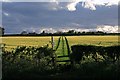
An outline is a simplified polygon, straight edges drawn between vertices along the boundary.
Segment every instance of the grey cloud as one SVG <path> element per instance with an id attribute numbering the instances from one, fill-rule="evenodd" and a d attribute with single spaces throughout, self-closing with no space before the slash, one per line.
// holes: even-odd
<path id="1" fill-rule="evenodd" d="M 82 3 L 80 3 L 76 6 L 77 10 L 73 12 L 71 12 L 67 10 L 64 9 L 54 10 L 51 9 L 51 4 L 49 3 L 44 3 L 46 2 L 41 3 L 37 2 L 26 2 L 28 3 L 22 2 L 14 2 L 12 3 L 3 3 L 2 8 L 3 6 L 3 12 L 5 12 L 10 15 L 8 16 L 7 16 L 3 14 L 2 18 L 3 22 L 3 26 L 5 27 L 6 31 L 6 33 L 14 33 L 19 32 L 25 28 L 33 27 L 39 29 L 37 28 L 42 28 L 42 27 L 46 28 L 50 28 L 50 27 L 58 29 L 65 28 L 63 27 L 70 28 L 74 27 L 76 28 L 80 27 L 81 28 L 94 28 L 98 25 L 117 25 L 118 19 L 118 6 L 115 5 L 110 7 L 102 6 L 97 6 L 96 5 L 97 9 L 96 11 L 92 11 L 88 9 L 82 7 Z M 67 3 L 60 3 L 60 5 L 64 5 Z M 52 8 L 55 8 L 53 7 L 57 5 L 52 5 Z M 76 26 L 75 24 L 79 24 Z"/>

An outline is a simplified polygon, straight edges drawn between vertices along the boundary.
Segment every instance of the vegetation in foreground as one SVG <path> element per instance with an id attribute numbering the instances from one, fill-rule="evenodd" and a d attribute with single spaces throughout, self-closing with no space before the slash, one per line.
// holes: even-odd
<path id="1" fill-rule="evenodd" d="M 119 73 L 120 75 L 120 59 L 119 61 L 120 55 L 120 46 L 114 46 L 104 47 L 100 46 L 82 45 L 75 45 L 71 47 L 72 51 L 69 56 L 71 60 L 70 62 L 66 62 L 65 64 L 54 63 L 53 58 L 53 54 L 54 52 L 51 47 L 50 49 L 48 46 L 42 47 L 28 47 L 24 46 L 15 48 L 13 51 L 4 51 L 2 55 L 3 61 L 3 76 L 2 80 L 31 80 L 50 79 L 59 79 L 57 80 L 64 79 L 88 79 L 93 80 L 100 79 L 108 79 L 119 80 L 120 78 Z"/>

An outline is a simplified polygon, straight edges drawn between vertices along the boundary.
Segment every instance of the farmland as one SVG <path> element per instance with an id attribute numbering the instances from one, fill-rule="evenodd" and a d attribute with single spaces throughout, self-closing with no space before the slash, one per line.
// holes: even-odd
<path id="1" fill-rule="evenodd" d="M 5 51 L 3 50 L 2 58 L 3 66 L 3 80 L 9 80 L 7 79 L 14 80 L 14 79 L 21 80 L 23 79 L 28 80 L 34 80 L 47 79 L 51 78 L 60 80 L 60 78 L 66 79 L 68 78 L 79 79 L 86 79 L 90 80 L 91 79 L 95 80 L 100 79 L 112 79 L 117 80 L 120 70 L 119 65 L 120 67 L 120 59 L 119 61 L 120 55 L 120 46 L 116 46 L 120 44 L 118 40 L 118 36 L 67 36 L 67 40 L 66 41 L 66 37 L 63 37 L 59 38 L 59 36 L 55 36 L 54 39 L 54 50 L 51 48 L 51 38 L 50 36 L 44 37 L 14 37 L 10 36 L 12 37 L 2 37 L 2 43 L 5 44 Z M 71 49 L 70 56 L 68 53 L 68 56 L 66 57 L 63 56 L 67 54 L 68 46 L 68 42 Z M 57 53 L 57 56 L 55 57 L 54 51 L 57 50 L 55 53 Z M 59 46 L 58 49 L 56 49 L 56 48 L 59 42 Z"/>
<path id="2" fill-rule="evenodd" d="M 69 44 L 70 46 L 73 45 L 79 44 L 86 45 L 91 45 L 106 46 L 116 45 L 120 44 L 119 42 L 118 44 L 118 36 L 67 36 L 68 42 L 69 40 Z M 46 37 L 14 37 L 10 36 L 12 37 L 2 37 L 2 43 L 5 44 L 6 50 L 10 50 L 18 46 L 43 46 L 49 44 L 50 47 L 50 42 L 51 38 L 50 36 Z M 54 38 L 54 42 L 55 46 L 57 43 L 57 39 L 58 41 L 59 36 L 55 36 Z"/>

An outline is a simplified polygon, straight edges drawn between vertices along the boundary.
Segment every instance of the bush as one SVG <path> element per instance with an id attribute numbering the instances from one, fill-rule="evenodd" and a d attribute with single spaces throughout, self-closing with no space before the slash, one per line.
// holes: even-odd
<path id="1" fill-rule="evenodd" d="M 72 46 L 71 47 L 72 52 L 71 55 L 71 59 L 76 62 L 78 63 L 82 61 L 81 60 L 85 57 L 82 56 L 84 56 L 88 57 L 92 55 L 92 57 L 95 61 L 99 61 L 100 56 L 101 56 L 105 59 L 102 60 L 112 60 L 114 62 L 118 60 L 119 60 L 120 54 L 120 46 L 110 46 L 106 47 L 100 46 L 84 45 L 74 45 Z"/>
<path id="2" fill-rule="evenodd" d="M 12 51 L 11 52 L 7 51 L 3 51 L 2 57 L 3 65 L 2 63 L 3 69 L 3 79 L 9 76 L 9 77 L 12 76 L 14 75 L 12 74 L 18 75 L 16 74 L 24 73 L 32 71 L 33 73 L 37 71 L 37 72 L 41 73 L 40 72 L 42 73 L 46 71 L 46 70 L 50 70 L 53 69 L 51 59 L 52 59 L 51 56 L 53 54 L 53 50 L 50 48 L 47 47 L 49 46 L 39 47 L 29 47 L 23 46 L 19 46 Z"/>
<path id="3" fill-rule="evenodd" d="M 3 76 L 2 80 L 39 80 L 44 78 L 45 79 L 52 79 L 52 78 L 56 80 L 56 76 L 58 80 L 59 79 L 69 79 L 67 78 L 74 79 L 90 79 L 94 80 L 101 79 L 115 79 L 119 78 L 120 70 L 120 59 L 119 61 L 120 53 L 120 46 L 111 46 L 107 47 L 88 45 L 75 45 L 71 46 L 72 53 L 70 55 L 71 60 L 74 62 L 76 62 L 76 64 L 72 65 L 70 63 L 62 64 L 56 64 L 56 66 L 55 67 L 52 63 L 52 59 L 54 51 L 50 48 L 47 47 L 49 46 L 39 47 L 33 47 L 19 46 L 12 51 L 3 51 L 2 55 L 3 61 L 2 59 L 3 67 Z M 102 59 L 102 61 L 99 61 L 100 56 L 101 56 L 105 59 Z M 82 62 L 81 63 L 81 64 L 78 63 Z M 69 48 L 69 45 L 68 46 Z"/>

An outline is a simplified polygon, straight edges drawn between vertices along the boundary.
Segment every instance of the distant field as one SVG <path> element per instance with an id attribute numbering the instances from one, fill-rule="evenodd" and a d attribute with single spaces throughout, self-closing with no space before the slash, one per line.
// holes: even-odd
<path id="1" fill-rule="evenodd" d="M 49 44 L 50 46 L 50 42 L 51 38 L 50 36 L 46 37 L 14 37 L 10 36 L 12 37 L 2 37 L 2 44 L 3 42 L 6 46 L 5 45 L 6 49 L 7 50 L 11 50 L 11 49 L 16 47 L 19 46 L 43 46 Z M 69 44 L 70 46 L 73 45 L 77 44 L 81 44 L 85 45 L 83 44 L 91 45 L 106 46 L 116 45 L 120 44 L 119 42 L 118 44 L 118 36 L 67 36 L 68 42 L 69 40 Z M 57 43 L 57 39 L 58 41 L 59 36 L 55 36 L 54 38 L 55 46 Z"/>

